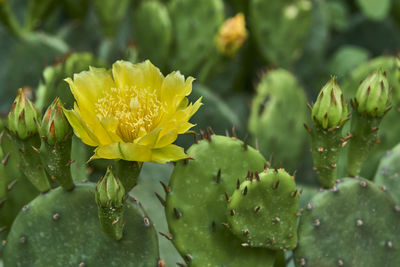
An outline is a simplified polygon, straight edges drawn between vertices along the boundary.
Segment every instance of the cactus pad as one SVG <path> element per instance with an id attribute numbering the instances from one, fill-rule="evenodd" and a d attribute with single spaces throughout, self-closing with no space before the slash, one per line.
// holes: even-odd
<path id="1" fill-rule="evenodd" d="M 299 196 L 294 178 L 282 169 L 276 170 L 267 169 L 259 175 L 257 173 L 255 177 L 245 181 L 240 185 L 239 189 L 235 190 L 228 205 L 228 221 L 232 231 L 234 234 L 252 247 L 265 247 L 271 249 L 277 250 L 281 249 L 286 250 L 290 250 L 295 248 L 297 244 L 297 216 Z"/>
<path id="2" fill-rule="evenodd" d="M 386 154 L 381 160 L 379 166 L 375 175 L 374 182 L 378 185 L 385 186 L 396 202 L 398 204 L 400 204 L 400 149 L 400 145 L 396 145 L 392 150 L 386 152 Z"/>
<path id="3" fill-rule="evenodd" d="M 227 199 L 235 189 L 238 179 L 243 180 L 248 171 L 262 171 L 266 160 L 258 152 L 238 139 L 221 136 L 209 135 L 205 134 L 205 139 L 192 146 L 187 152 L 194 160 L 178 162 L 172 174 L 169 188 L 167 188 L 166 215 L 171 233 L 168 237 L 173 240 L 175 246 L 190 266 L 222 266 L 226 265 L 233 266 L 256 266 L 261 264 L 265 266 L 272 266 L 274 259 L 274 253 L 264 248 L 252 248 L 242 246 L 242 241 L 234 236 L 228 228 L 226 213 Z"/>
<path id="4" fill-rule="evenodd" d="M 76 185 L 73 190 L 66 192 L 61 187 L 41 195 L 24 207 L 17 217 L 9 234 L 4 252 L 5 266 L 12 266 L 134 266 L 155 266 L 159 257 L 157 236 L 152 224 L 138 203 L 127 199 L 124 218 L 126 222 L 123 238 L 117 243 L 101 231 L 94 195 L 95 185 L 90 183 Z"/>
<path id="5" fill-rule="evenodd" d="M 332 189 L 326 190 L 316 194 L 307 206 L 300 220 L 298 233 L 299 245 L 295 250 L 294 257 L 296 266 L 400 266 L 400 243 L 397 237 L 400 235 L 400 210 L 391 197 L 384 189 L 362 178 L 344 178 Z"/>

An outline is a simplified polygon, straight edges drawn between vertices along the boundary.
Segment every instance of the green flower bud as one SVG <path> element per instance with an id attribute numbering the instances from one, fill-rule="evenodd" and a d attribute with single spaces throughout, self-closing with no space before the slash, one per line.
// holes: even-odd
<path id="1" fill-rule="evenodd" d="M 360 85 L 356 94 L 355 101 L 355 107 L 360 114 L 366 114 L 373 117 L 381 117 L 390 109 L 391 105 L 391 100 L 392 96 L 386 76 L 382 69 L 379 70 L 370 74 Z"/>
<path id="2" fill-rule="evenodd" d="M 72 129 L 70 125 L 63 112 L 63 106 L 60 100 L 56 98 L 46 111 L 41 124 L 40 129 L 39 127 L 40 136 L 50 144 L 53 145 L 57 142 L 65 141 L 67 139 L 72 136 Z"/>
<path id="3" fill-rule="evenodd" d="M 322 88 L 318 96 L 317 100 L 312 109 L 312 119 L 315 124 L 320 126 L 325 129 L 335 127 L 341 126 L 345 123 L 348 116 L 348 111 L 347 104 L 340 88 L 336 81 L 336 77 L 332 77 L 328 83 Z"/>
<path id="4" fill-rule="evenodd" d="M 37 124 L 40 118 L 40 112 L 31 101 L 27 98 L 22 89 L 18 89 L 18 94 L 16 98 L 11 107 L 11 109 L 8 115 L 8 127 L 11 133 L 17 136 L 23 140 L 38 133 L 38 128 Z"/>
<path id="5" fill-rule="evenodd" d="M 123 202 L 125 194 L 125 190 L 122 184 L 119 179 L 115 177 L 111 167 L 107 169 L 106 175 L 99 180 L 96 187 L 96 191 L 95 195 L 97 204 L 102 207 L 119 207 L 123 206 Z"/>

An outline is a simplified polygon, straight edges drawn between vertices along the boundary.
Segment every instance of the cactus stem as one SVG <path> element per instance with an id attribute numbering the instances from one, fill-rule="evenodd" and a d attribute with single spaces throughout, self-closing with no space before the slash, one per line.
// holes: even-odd
<path id="1" fill-rule="evenodd" d="M 182 217 L 182 213 L 176 208 L 172 209 L 174 210 L 174 214 L 177 219 L 180 219 Z"/>
<path id="2" fill-rule="evenodd" d="M 164 232 L 159 232 L 159 234 L 167 239 L 167 240 L 172 241 L 173 239 L 173 235 L 171 233 L 167 234 L 163 233 Z"/>
<path id="3" fill-rule="evenodd" d="M 161 204 L 165 207 L 166 206 L 166 202 L 159 194 L 155 192 L 156 197 L 157 197 Z"/>
<path id="4" fill-rule="evenodd" d="M 165 193 L 165 194 L 169 194 L 172 190 L 170 186 L 166 186 L 166 184 L 162 181 L 160 181 L 160 183 L 162 186 Z"/>

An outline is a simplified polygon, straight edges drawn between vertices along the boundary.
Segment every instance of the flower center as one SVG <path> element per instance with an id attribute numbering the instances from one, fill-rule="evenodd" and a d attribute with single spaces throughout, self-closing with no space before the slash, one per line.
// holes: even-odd
<path id="1" fill-rule="evenodd" d="M 160 120 L 160 114 L 164 108 L 162 104 L 155 93 L 145 89 L 133 87 L 127 87 L 123 88 L 111 88 L 111 90 L 105 92 L 103 96 L 97 100 L 96 107 L 96 112 L 100 119 L 110 119 L 118 122 L 116 132 L 124 142 L 133 142 L 136 138 L 144 135 L 149 132 L 157 125 Z"/>

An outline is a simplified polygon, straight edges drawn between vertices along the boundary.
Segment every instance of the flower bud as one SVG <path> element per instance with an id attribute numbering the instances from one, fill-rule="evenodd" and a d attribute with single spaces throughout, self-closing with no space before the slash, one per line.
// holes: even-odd
<path id="1" fill-rule="evenodd" d="M 97 204 L 102 207 L 119 207 L 123 206 L 123 202 L 125 194 L 125 190 L 122 184 L 119 179 L 115 177 L 111 167 L 109 167 L 106 172 L 105 176 L 100 179 L 96 186 L 96 191 L 95 195 Z"/>
<path id="2" fill-rule="evenodd" d="M 312 119 L 315 124 L 320 126 L 325 129 L 340 126 L 344 124 L 348 116 L 348 111 L 347 104 L 340 88 L 336 81 L 336 77 L 332 77 L 328 83 L 322 88 L 318 96 L 317 100 L 312 109 Z"/>
<path id="3" fill-rule="evenodd" d="M 37 133 L 38 133 L 38 128 L 37 123 L 40 118 L 40 112 L 31 101 L 27 98 L 22 89 L 18 89 L 18 94 L 11 107 L 11 109 L 8 115 L 8 127 L 11 133 L 17 136 L 23 140 Z"/>
<path id="4" fill-rule="evenodd" d="M 227 56 L 232 56 L 241 48 L 247 37 L 247 32 L 245 26 L 245 21 L 243 13 L 238 13 L 236 16 L 225 21 L 225 22 L 220 28 L 217 37 L 217 48 L 220 53 Z"/>
<path id="5" fill-rule="evenodd" d="M 358 112 L 362 114 L 366 114 L 373 117 L 382 117 L 391 106 L 391 98 L 392 96 L 386 76 L 382 69 L 379 70 L 370 74 L 360 85 L 356 94 L 355 101 L 356 107 Z"/>
<path id="6" fill-rule="evenodd" d="M 60 100 L 57 97 L 48 108 L 45 113 L 40 128 L 39 127 L 40 136 L 46 140 L 49 144 L 53 145 L 57 142 L 65 141 L 68 138 L 72 136 L 72 129 L 63 112 L 63 106 Z"/>

